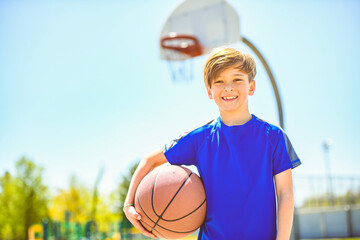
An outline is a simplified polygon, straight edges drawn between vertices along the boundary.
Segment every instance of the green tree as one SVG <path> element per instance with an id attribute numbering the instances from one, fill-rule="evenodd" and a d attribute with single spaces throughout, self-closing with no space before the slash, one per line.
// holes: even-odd
<path id="1" fill-rule="evenodd" d="M 1 238 L 6 239 L 14 238 L 21 239 L 28 239 L 28 229 L 33 224 L 41 222 L 43 218 L 47 217 L 47 210 L 48 194 L 47 187 L 42 182 L 42 176 L 43 168 L 36 165 L 30 160 L 24 157 L 23 157 L 16 162 L 16 174 L 14 178 L 7 172 L 1 179 L 1 191 L 0 200 L 2 213 L 0 219 L 1 224 L 4 226 L 3 231 L 0 231 Z"/>
<path id="2" fill-rule="evenodd" d="M 42 179 L 43 168 L 35 165 L 35 163 L 28 159 L 23 156 L 16 164 L 16 195 L 17 197 L 16 202 L 18 209 L 18 221 L 23 227 L 21 236 L 28 240 L 28 228 L 33 224 L 41 222 L 43 218 L 47 218 L 48 206 L 47 208 L 48 200 L 48 192 L 47 187 L 43 184 Z"/>
<path id="3" fill-rule="evenodd" d="M 136 160 L 130 167 L 127 173 L 123 175 L 122 176 L 121 180 L 116 190 L 111 194 L 110 199 L 115 203 L 117 203 L 112 206 L 114 206 L 114 210 L 119 214 L 121 222 L 120 227 L 121 240 L 122 239 L 128 239 L 132 225 L 128 220 L 125 215 L 122 209 L 123 209 L 125 199 L 127 194 L 131 179 L 139 163 L 139 160 Z"/>
<path id="4" fill-rule="evenodd" d="M 116 212 L 111 208 L 112 202 L 105 196 L 98 194 L 95 195 L 97 208 L 96 214 L 93 214 L 94 206 L 93 207 L 94 196 L 92 191 L 80 183 L 73 174 L 70 181 L 70 185 L 68 189 L 60 189 L 57 195 L 53 197 L 50 206 L 50 211 L 49 211 L 51 219 L 55 221 L 65 221 L 65 212 L 69 213 L 69 222 L 75 223 L 73 222 L 84 224 L 91 220 L 95 220 L 97 224 L 99 232 L 110 232 L 109 226 L 110 224 L 119 220 L 119 217 L 116 217 Z"/>
<path id="5" fill-rule="evenodd" d="M 304 207 L 323 207 L 334 206 L 349 205 L 353 205 L 360 204 L 360 189 L 355 192 L 351 190 L 349 190 L 343 195 L 334 195 L 330 196 L 328 193 L 316 196 L 309 197 L 304 201 L 303 206 Z"/>
<path id="6" fill-rule="evenodd" d="M 65 212 L 70 212 L 70 222 L 78 222 L 83 223 L 90 220 L 91 206 L 91 194 L 89 190 L 78 182 L 77 178 L 73 175 L 70 180 L 70 185 L 68 190 L 60 189 L 57 195 L 52 198 L 49 211 L 51 219 L 57 221 L 65 221 Z"/>
<path id="7" fill-rule="evenodd" d="M 120 218 L 123 220 L 127 221 L 127 219 L 123 211 L 122 210 L 127 193 L 130 183 L 132 177 L 139 163 L 139 160 L 137 160 L 129 169 L 128 173 L 122 176 L 122 178 L 120 184 L 119 184 L 115 194 L 118 197 L 117 212 L 121 213 L 120 214 Z"/>
<path id="8" fill-rule="evenodd" d="M 15 203 L 14 198 L 16 191 L 15 179 L 11 175 L 9 172 L 5 172 L 4 176 L 0 177 L 0 239 L 8 239 L 13 238 L 16 234 L 16 227 L 15 208 Z"/>

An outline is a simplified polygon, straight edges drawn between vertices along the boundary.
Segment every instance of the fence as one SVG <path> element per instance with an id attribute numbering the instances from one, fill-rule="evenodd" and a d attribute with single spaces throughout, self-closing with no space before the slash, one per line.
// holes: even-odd
<path id="1" fill-rule="evenodd" d="M 295 207 L 320 207 L 325 206 L 348 205 L 360 204 L 360 176 L 332 176 L 328 178 L 321 176 L 294 176 L 294 185 Z"/>
<path id="2" fill-rule="evenodd" d="M 305 238 L 323 238 L 346 237 L 360 237 L 360 177 L 350 176 L 333 176 L 329 178 L 318 176 L 295 176 L 294 180 L 295 212 L 293 229 L 291 240 L 297 240 Z M 115 240 L 126 239 L 136 240 L 149 239 L 139 233 L 135 233 L 130 230 L 129 222 L 121 222 L 110 225 L 108 232 L 102 232 L 98 231 L 96 223 L 91 221 L 85 224 L 64 222 L 66 223 L 52 222 L 45 221 L 41 224 L 35 225 L 29 229 L 30 240 L 64 240 L 96 239 L 100 240 L 111 239 Z M 191 236 L 187 239 L 196 239 L 196 233 Z"/>
<path id="3" fill-rule="evenodd" d="M 351 206 L 346 206 L 329 207 L 315 208 L 309 208 L 297 209 L 295 212 L 294 226 L 293 228 L 292 239 L 296 240 L 306 238 L 335 238 L 356 237 L 360 237 L 360 205 L 355 206 Z"/>

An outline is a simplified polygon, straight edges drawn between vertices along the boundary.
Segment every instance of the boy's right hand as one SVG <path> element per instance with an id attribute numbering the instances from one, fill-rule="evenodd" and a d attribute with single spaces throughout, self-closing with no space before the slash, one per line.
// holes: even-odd
<path id="1" fill-rule="evenodd" d="M 128 220 L 143 234 L 151 238 L 158 238 L 154 234 L 145 229 L 140 222 L 141 217 L 139 213 L 137 213 L 134 207 L 135 206 L 129 206 L 124 209 L 124 212 Z"/>

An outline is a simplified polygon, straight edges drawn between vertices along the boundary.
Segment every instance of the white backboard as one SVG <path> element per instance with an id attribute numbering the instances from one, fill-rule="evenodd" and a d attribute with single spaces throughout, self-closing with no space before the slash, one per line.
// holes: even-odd
<path id="1" fill-rule="evenodd" d="M 186 0 L 176 8 L 167 19 L 160 35 L 160 39 L 167 36 L 171 33 L 191 35 L 196 37 L 200 42 L 203 48 L 203 54 L 208 54 L 213 48 L 238 42 L 240 41 L 240 30 L 238 14 L 236 12 L 225 0 Z M 163 60 L 182 60 L 187 58 L 187 56 L 174 53 L 169 50 L 160 47 L 160 55 Z"/>

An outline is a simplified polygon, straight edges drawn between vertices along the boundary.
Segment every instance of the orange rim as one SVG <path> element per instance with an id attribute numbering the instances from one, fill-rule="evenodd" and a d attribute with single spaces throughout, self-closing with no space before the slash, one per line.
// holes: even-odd
<path id="1" fill-rule="evenodd" d="M 187 55 L 191 57 L 194 57 L 202 55 L 202 47 L 199 41 L 196 37 L 190 35 L 182 34 L 171 34 L 162 38 L 161 39 L 161 47 L 165 49 L 177 51 Z M 168 42 L 172 42 L 172 41 L 176 42 L 176 40 L 180 40 L 182 39 L 187 40 L 191 40 L 192 42 L 193 43 L 185 42 L 178 41 L 180 42 L 179 46 L 176 46 L 167 44 Z"/>

